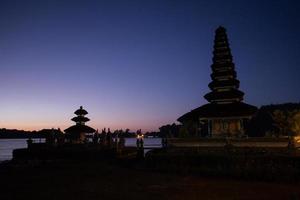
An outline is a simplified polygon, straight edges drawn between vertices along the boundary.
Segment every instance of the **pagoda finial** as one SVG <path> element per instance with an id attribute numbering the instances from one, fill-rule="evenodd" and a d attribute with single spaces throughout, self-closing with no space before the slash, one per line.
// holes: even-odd
<path id="1" fill-rule="evenodd" d="M 83 109 L 83 106 L 79 106 L 81 107 L 73 113 L 77 115 L 82 115 L 83 116 L 89 113 L 87 111 Z"/>
<path id="2" fill-rule="evenodd" d="M 226 32 L 226 28 L 220 25 L 216 30 L 216 31 L 225 30 Z"/>

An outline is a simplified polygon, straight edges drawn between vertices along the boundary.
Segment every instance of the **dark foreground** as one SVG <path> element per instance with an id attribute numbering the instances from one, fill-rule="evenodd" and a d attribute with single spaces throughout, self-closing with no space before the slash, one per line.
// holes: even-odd
<path id="1" fill-rule="evenodd" d="M 278 200 L 287 199 L 293 200 L 300 199 L 300 184 L 296 183 L 248 181 L 235 180 L 223 178 L 214 178 L 202 177 L 198 175 L 169 174 L 150 171 L 134 166 L 135 167 L 117 163 L 80 161 L 47 162 L 37 163 L 31 161 L 30 163 L 23 163 L 5 164 L 0 167 L 0 200 L 25 199 L 54 200 L 65 199 L 86 199 L 90 200 L 97 199 L 137 199 L 141 200 L 154 199 L 170 199 L 174 200 L 179 199 L 199 200 L 212 199 L 228 199 L 232 200 L 237 199 L 241 200 L 266 199 Z"/>

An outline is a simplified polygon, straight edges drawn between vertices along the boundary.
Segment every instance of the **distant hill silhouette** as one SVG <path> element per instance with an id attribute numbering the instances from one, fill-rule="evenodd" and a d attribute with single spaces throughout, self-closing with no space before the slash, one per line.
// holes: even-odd
<path id="1" fill-rule="evenodd" d="M 54 133 L 55 134 L 62 134 L 61 130 L 59 129 L 44 129 L 37 131 L 29 131 L 13 129 L 0 128 L 0 139 L 4 139 L 23 138 L 47 138 L 47 136 Z M 128 129 L 127 128 L 124 132 L 121 128 L 120 130 L 115 130 L 115 131 L 111 133 L 113 137 L 116 137 L 117 134 L 119 137 L 123 137 L 127 138 L 136 137 L 136 133 L 134 132 L 132 132 Z M 155 132 L 148 132 L 144 135 L 151 136 L 157 136 L 157 133 Z M 90 137 L 92 136 L 87 136 Z"/>
<path id="2" fill-rule="evenodd" d="M 53 131 L 56 132 L 60 130 L 56 129 L 44 129 L 37 131 L 27 131 L 23 130 L 11 129 L 2 128 L 1 130 L 0 128 L 0 139 L 5 139 L 22 138 L 45 138 L 47 135 L 48 134 Z"/>

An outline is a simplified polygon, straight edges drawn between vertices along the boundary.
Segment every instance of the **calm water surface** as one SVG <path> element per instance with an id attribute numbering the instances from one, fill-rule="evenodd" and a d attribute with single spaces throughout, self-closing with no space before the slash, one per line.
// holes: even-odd
<path id="1" fill-rule="evenodd" d="M 0 139 L 0 162 L 3 161 L 12 159 L 12 153 L 14 149 L 25 148 L 27 148 L 27 144 L 26 140 L 28 139 Z M 159 138 L 145 138 L 144 141 L 144 146 L 147 147 L 159 147 L 161 144 L 161 139 Z M 136 146 L 136 139 L 134 138 L 126 138 L 125 142 L 125 146 Z M 46 140 L 42 139 L 33 139 L 34 143 L 44 142 Z"/>
<path id="2" fill-rule="evenodd" d="M 15 149 L 21 148 L 25 148 L 27 147 L 27 143 L 26 140 L 28 139 L 0 139 L 0 162 L 5 160 L 9 160 L 12 159 L 12 151 Z M 40 142 L 44 142 L 44 139 L 33 139 L 33 140 L 35 143 Z"/>

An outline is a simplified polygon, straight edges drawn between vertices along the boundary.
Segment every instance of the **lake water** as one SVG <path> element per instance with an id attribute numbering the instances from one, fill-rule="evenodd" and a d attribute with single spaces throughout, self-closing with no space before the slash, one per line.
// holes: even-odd
<path id="1" fill-rule="evenodd" d="M 0 162 L 3 161 L 12 159 L 12 153 L 14 149 L 25 148 L 27 148 L 27 144 L 26 140 L 28 139 L 0 139 Z M 147 147 L 152 148 L 150 147 L 156 148 L 161 146 L 161 138 L 145 138 L 144 141 L 144 146 Z M 125 141 L 125 146 L 136 146 L 136 138 L 126 138 Z M 33 139 L 34 143 L 44 142 L 46 140 L 42 139 Z"/>

